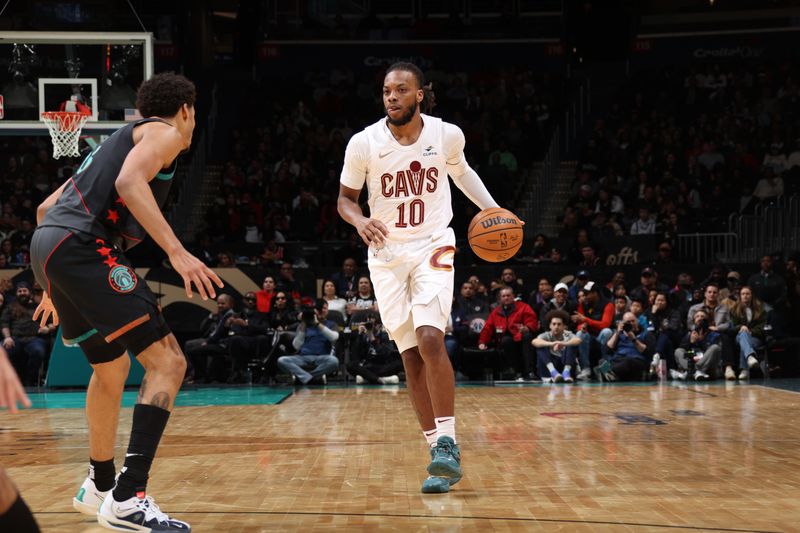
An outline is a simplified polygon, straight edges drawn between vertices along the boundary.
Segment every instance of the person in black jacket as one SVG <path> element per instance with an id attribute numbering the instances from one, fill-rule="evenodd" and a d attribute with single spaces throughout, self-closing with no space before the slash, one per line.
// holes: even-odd
<path id="1" fill-rule="evenodd" d="M 294 300 L 289 292 L 282 290 L 278 290 L 274 294 L 269 314 L 269 323 L 270 327 L 280 334 L 279 347 L 283 353 L 293 353 L 292 342 L 296 334 L 296 331 L 300 322 L 299 317 L 299 313 L 295 306 Z"/>
<path id="2" fill-rule="evenodd" d="M 668 369 L 675 369 L 674 351 L 681 342 L 683 323 L 680 311 L 670 306 L 667 292 L 659 292 L 656 296 L 654 303 L 645 313 L 649 326 L 656 337 L 655 353 L 652 358 L 650 366 L 650 374 L 655 374 L 661 360 L 666 360 Z"/>
<path id="3" fill-rule="evenodd" d="M 235 314 L 233 296 L 222 293 L 217 298 L 217 313 L 209 315 L 201 324 L 201 337 L 185 341 L 184 352 L 191 365 L 191 369 L 187 373 L 186 382 L 204 380 L 209 383 L 214 379 L 218 379 L 222 361 L 228 353 L 227 344 L 228 333 L 230 326 L 230 320 Z M 211 360 L 213 366 L 209 369 L 209 359 Z"/>
<path id="4" fill-rule="evenodd" d="M 228 348 L 232 363 L 232 372 L 228 379 L 229 383 L 244 382 L 244 376 L 248 360 L 262 353 L 268 342 L 267 333 L 271 331 L 269 319 L 269 315 L 258 311 L 256 305 L 256 293 L 251 291 L 246 293 L 243 299 L 243 311 L 230 319 L 230 327 L 232 336 L 229 337 Z"/>

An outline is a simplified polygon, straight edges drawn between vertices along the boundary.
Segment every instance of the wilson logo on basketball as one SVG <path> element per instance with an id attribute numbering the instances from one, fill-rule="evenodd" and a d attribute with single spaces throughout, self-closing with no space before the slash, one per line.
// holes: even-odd
<path id="1" fill-rule="evenodd" d="M 487 229 L 493 226 L 501 224 L 510 224 L 517 225 L 517 220 L 513 218 L 508 218 L 500 216 L 494 217 L 480 222 L 482 228 Z"/>

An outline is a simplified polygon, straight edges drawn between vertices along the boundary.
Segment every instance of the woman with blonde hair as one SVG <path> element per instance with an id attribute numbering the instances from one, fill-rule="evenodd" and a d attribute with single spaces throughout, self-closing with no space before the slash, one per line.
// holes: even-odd
<path id="1" fill-rule="evenodd" d="M 765 328 L 767 319 L 762 302 L 754 296 L 751 287 L 743 286 L 740 290 L 738 299 L 735 305 L 731 308 L 730 315 L 734 330 L 736 334 L 736 342 L 740 351 L 740 371 L 738 380 L 749 380 L 750 369 L 758 365 L 758 361 L 755 351 L 765 345 Z M 726 369 L 726 378 L 730 379 L 733 372 L 729 365 Z"/>

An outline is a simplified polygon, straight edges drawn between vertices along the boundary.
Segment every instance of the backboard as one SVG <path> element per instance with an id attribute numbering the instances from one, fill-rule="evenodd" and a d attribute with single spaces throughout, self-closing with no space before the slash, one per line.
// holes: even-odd
<path id="1" fill-rule="evenodd" d="M 3 102 L 3 116 L 0 120 L 0 134 L 22 135 L 47 134 L 47 128 L 40 118 L 43 111 L 59 111 L 71 99 L 89 107 L 92 115 L 83 128 L 84 133 L 91 135 L 108 134 L 139 116 L 135 104 L 135 96 L 138 86 L 153 75 L 153 38 L 151 33 L 95 32 L 52 32 L 0 31 L 0 96 Z"/>

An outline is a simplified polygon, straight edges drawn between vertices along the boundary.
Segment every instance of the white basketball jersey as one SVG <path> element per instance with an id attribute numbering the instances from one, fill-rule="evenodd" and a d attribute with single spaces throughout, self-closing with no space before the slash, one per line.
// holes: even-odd
<path id="1" fill-rule="evenodd" d="M 393 137 L 384 118 L 353 136 L 348 144 L 340 183 L 359 191 L 366 180 L 371 218 L 379 220 L 385 224 L 390 233 L 389 240 L 406 241 L 432 236 L 446 229 L 452 218 L 451 196 L 447 170 L 449 160 L 451 167 L 463 161 L 464 136 L 459 128 L 440 119 L 422 114 L 423 128 L 419 138 L 413 145 L 403 146 Z"/>

